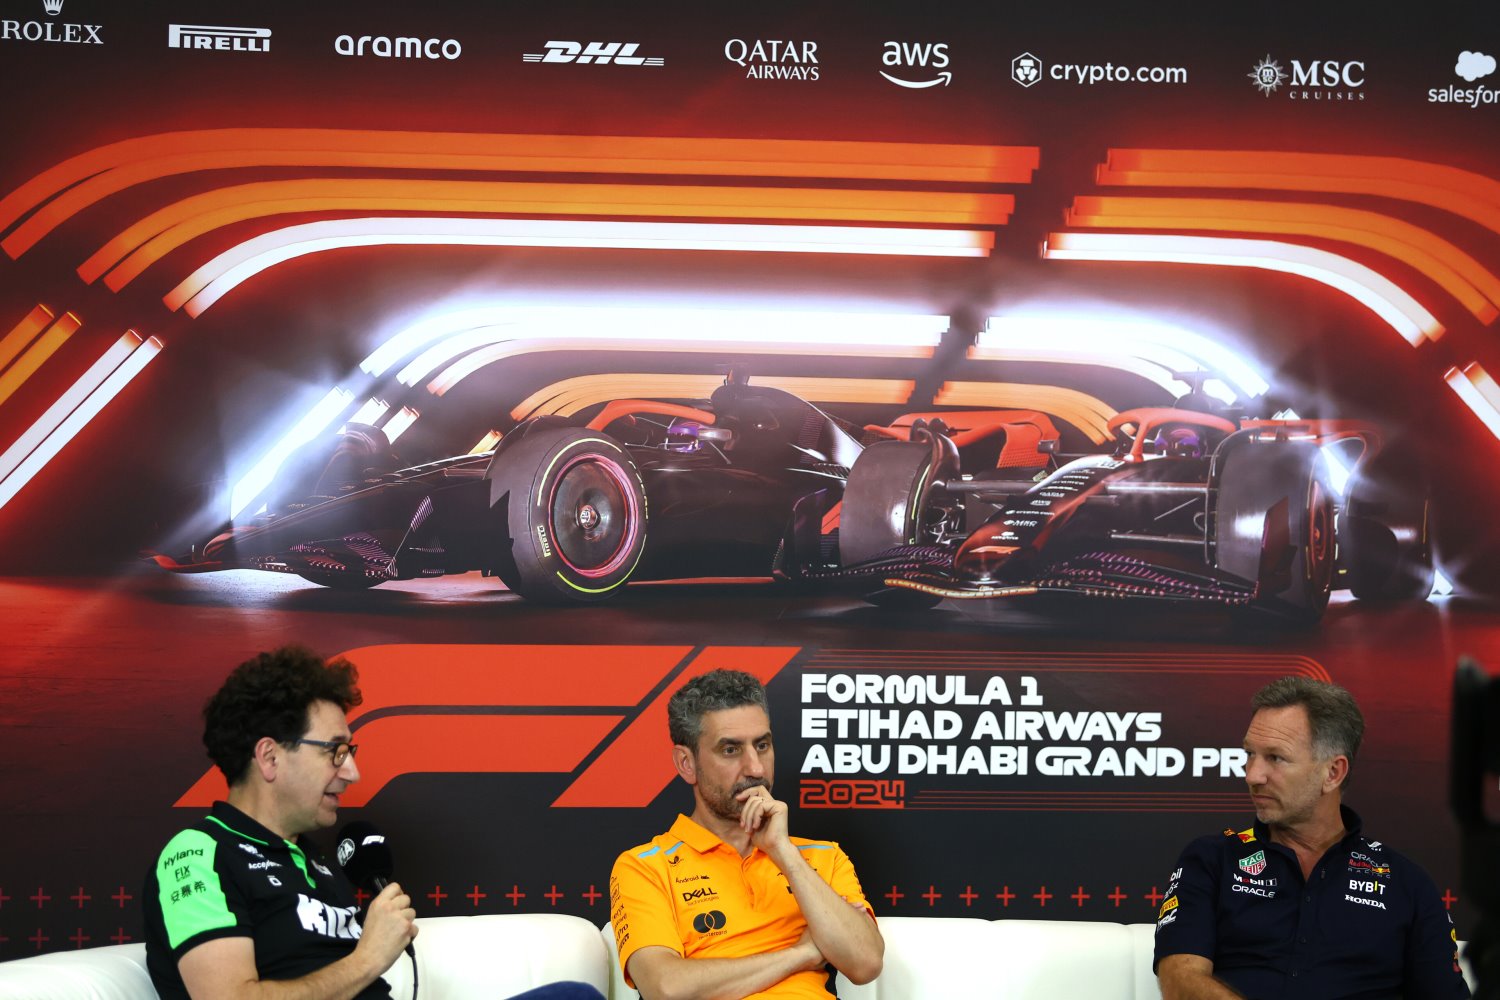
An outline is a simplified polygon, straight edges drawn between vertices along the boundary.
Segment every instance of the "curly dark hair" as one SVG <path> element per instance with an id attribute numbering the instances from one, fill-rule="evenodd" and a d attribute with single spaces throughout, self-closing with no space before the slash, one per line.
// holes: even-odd
<path id="1" fill-rule="evenodd" d="M 310 650 L 295 645 L 264 652 L 238 666 L 202 709 L 205 723 L 203 739 L 208 755 L 232 786 L 246 778 L 256 742 L 268 736 L 280 743 L 289 744 L 307 733 L 309 707 L 318 700 L 336 703 L 345 712 L 361 703 L 362 696 L 357 686 L 358 672 L 354 665 L 341 658 L 328 662 Z"/>
<path id="2" fill-rule="evenodd" d="M 753 705 L 767 708 L 765 689 L 758 679 L 747 673 L 724 669 L 717 669 L 693 679 L 673 694 L 668 703 L 669 731 L 673 744 L 689 747 L 695 754 L 702 731 L 702 718 L 705 713 Z"/>

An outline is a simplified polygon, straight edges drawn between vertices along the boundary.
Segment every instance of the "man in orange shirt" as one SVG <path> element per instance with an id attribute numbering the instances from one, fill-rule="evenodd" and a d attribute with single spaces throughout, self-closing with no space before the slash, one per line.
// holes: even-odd
<path id="1" fill-rule="evenodd" d="M 758 680 L 743 672 L 719 670 L 691 680 L 669 699 L 668 714 L 676 771 L 694 790 L 693 816 L 679 816 L 670 831 L 619 855 L 611 877 L 612 921 L 625 978 L 647 1000 L 702 997 L 828 998 L 829 965 L 859 985 L 876 978 L 882 966 L 884 944 L 851 863 L 837 844 L 788 836 L 786 803 L 772 797 L 774 753 L 764 689 Z"/>

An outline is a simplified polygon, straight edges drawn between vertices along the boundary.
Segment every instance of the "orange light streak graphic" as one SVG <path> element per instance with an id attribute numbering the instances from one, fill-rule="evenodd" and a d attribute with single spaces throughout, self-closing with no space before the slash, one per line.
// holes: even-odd
<path id="1" fill-rule="evenodd" d="M 571 416 L 588 407 L 628 396 L 667 399 L 705 399 L 724 382 L 723 375 L 697 375 L 645 373 L 580 376 L 559 381 L 536 391 L 511 411 L 511 416 L 518 421 L 531 416 L 550 414 Z M 885 403 L 905 404 L 914 388 L 914 381 L 781 376 L 753 378 L 754 385 L 778 388 L 813 402 Z"/>
<path id="2" fill-rule="evenodd" d="M 502 438 L 501 432 L 491 429 L 474 447 L 469 450 L 468 454 L 473 455 L 479 455 L 493 450 Z"/>
<path id="3" fill-rule="evenodd" d="M 417 420 L 420 415 L 418 411 L 409 406 L 403 406 L 402 409 L 393 414 L 389 418 L 381 427 L 389 442 L 393 443 Z"/>
<path id="4" fill-rule="evenodd" d="M 72 312 L 67 312 L 38 337 L 13 364 L 0 375 L 0 403 L 4 402 L 81 327 L 81 322 Z"/>
<path id="5" fill-rule="evenodd" d="M 135 377 L 162 349 L 162 342 L 154 336 L 136 345 L 129 356 L 82 399 L 53 430 L 0 481 L 0 508 L 5 505 Z M 83 383 L 82 378 L 63 398 L 70 399 Z M 83 377 L 88 378 L 97 370 L 98 364 Z"/>
<path id="6" fill-rule="evenodd" d="M 45 413 L 0 456 L 0 480 L 4 480 L 29 455 L 114 371 L 122 364 L 143 341 L 134 331 L 127 331 L 71 386 L 61 394 Z"/>
<path id="7" fill-rule="evenodd" d="M 1375 313 L 1414 347 L 1424 338 L 1435 341 L 1446 331 L 1436 318 L 1400 287 L 1364 265 L 1327 251 L 1275 241 L 1227 238 L 1107 233 L 1051 233 L 1043 247 L 1044 259 L 1127 261 L 1141 261 L 1256 268 L 1298 275 L 1340 290 Z"/>
<path id="8" fill-rule="evenodd" d="M 1037 147 L 839 141 L 454 133 L 320 129 L 249 128 L 166 133 L 129 139 L 82 153 L 48 169 L 0 200 L 0 231 L 9 229 L 30 210 L 43 206 L 0 244 L 13 258 L 21 255 L 66 218 L 112 194 L 151 180 L 205 170 L 300 166 L 386 169 L 553 172 L 596 174 L 827 178 L 989 184 L 1028 184 L 1040 160 Z"/>
<path id="9" fill-rule="evenodd" d="M 55 316 L 52 310 L 43 304 L 37 304 L 0 342 L 0 370 L 4 369 L 20 352 L 29 343 L 54 320 Z"/>
<path id="10" fill-rule="evenodd" d="M 1066 215 L 1067 225 L 1106 228 L 1218 230 L 1304 236 L 1353 243 L 1393 257 L 1428 277 L 1460 302 L 1483 323 L 1492 323 L 1500 313 L 1500 279 L 1457 247 L 1426 230 L 1387 215 L 1362 210 L 1318 204 L 1217 199 L 1101 197 L 1078 197 Z"/>
<path id="11" fill-rule="evenodd" d="M 150 215 L 118 234 L 79 267 L 78 274 L 89 284 L 110 270 L 106 285 L 117 291 L 157 260 L 196 237 L 230 224 L 281 214 L 306 212 L 415 210 L 431 212 L 606 216 L 648 216 L 804 220 L 973 226 L 1005 224 L 1015 204 L 1012 195 L 884 190 L 509 182 L 320 178 L 261 182 L 218 189 L 179 201 Z"/>
<path id="12" fill-rule="evenodd" d="M 1490 431 L 1496 438 L 1500 440 L 1500 391 L 1486 371 L 1476 362 L 1472 362 L 1462 370 L 1452 366 L 1444 375 L 1444 379 L 1460 398 Z"/>
<path id="13" fill-rule="evenodd" d="M 1063 387 L 1012 383 L 963 381 L 945 382 L 933 399 L 934 405 L 972 408 L 1017 409 L 1038 410 L 1069 423 L 1081 431 L 1098 445 L 1111 439 L 1108 423 L 1116 414 L 1115 410 L 1102 401 L 1088 394 Z"/>
<path id="14" fill-rule="evenodd" d="M 994 245 L 994 234 L 987 231 L 888 227 L 622 222 L 435 217 L 425 218 L 398 217 L 330 220 L 283 228 L 257 237 L 228 250 L 200 267 L 163 298 L 167 306 L 197 316 L 234 288 L 270 267 L 302 256 L 346 248 L 393 245 L 603 248 L 821 253 L 967 257 L 987 257 Z"/>
<path id="15" fill-rule="evenodd" d="M 1424 204 L 1463 216 L 1500 234 L 1500 181 L 1458 168 L 1399 157 L 1260 151 L 1129 149 L 1110 149 L 1095 178 L 1100 185 L 1233 188 L 1312 191 L 1374 195 Z"/>

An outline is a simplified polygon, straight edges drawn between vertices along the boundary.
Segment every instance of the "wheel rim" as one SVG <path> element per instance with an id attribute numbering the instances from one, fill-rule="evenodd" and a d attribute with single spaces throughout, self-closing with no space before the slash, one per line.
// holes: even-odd
<path id="1" fill-rule="evenodd" d="M 597 454 L 574 457 L 559 473 L 548 500 L 548 528 L 559 557 L 573 572 L 588 578 L 605 577 L 618 570 L 631 555 L 639 530 L 640 518 L 639 502 L 624 469 L 618 463 Z"/>
<path id="2" fill-rule="evenodd" d="M 1307 545 L 1309 578 L 1319 590 L 1326 590 L 1331 584 L 1333 565 L 1333 512 L 1331 500 L 1317 478 L 1312 483 Z"/>

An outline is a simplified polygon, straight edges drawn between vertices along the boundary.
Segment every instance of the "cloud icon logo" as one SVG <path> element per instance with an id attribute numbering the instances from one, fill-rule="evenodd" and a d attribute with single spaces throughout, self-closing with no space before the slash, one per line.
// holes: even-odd
<path id="1" fill-rule="evenodd" d="M 1469 82 L 1473 82 L 1494 72 L 1496 68 L 1496 59 L 1492 56 L 1478 52 L 1464 51 L 1459 54 L 1455 68 L 1455 73 Z"/>

